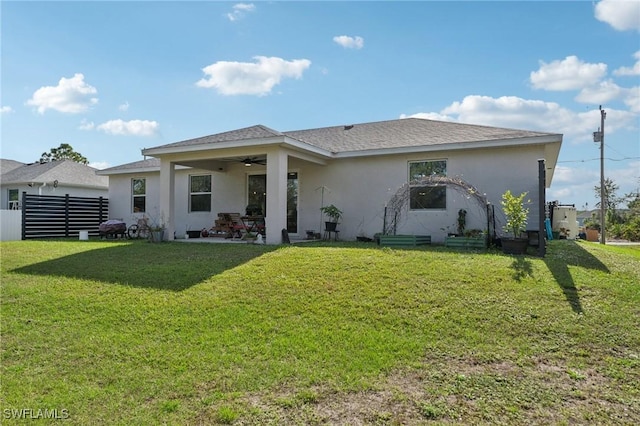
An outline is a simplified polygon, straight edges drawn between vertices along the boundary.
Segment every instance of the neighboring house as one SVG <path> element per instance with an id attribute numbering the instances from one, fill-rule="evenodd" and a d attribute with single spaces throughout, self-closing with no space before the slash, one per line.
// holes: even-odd
<path id="1" fill-rule="evenodd" d="M 446 176 L 463 180 L 475 188 L 500 210 L 501 195 L 508 189 L 515 193 L 528 192 L 531 229 L 537 229 L 539 191 L 538 160 L 544 159 L 546 168 L 545 187 L 550 186 L 562 142 L 561 134 L 528 131 L 411 118 L 405 119 L 305 130 L 281 132 L 259 125 L 142 150 L 143 155 L 155 158 L 102 170 L 98 174 L 109 176 L 110 217 L 117 217 L 131 223 L 143 214 L 164 223 L 168 230 L 165 234 L 169 239 L 180 238 L 188 231 L 211 227 L 220 212 L 244 212 L 248 204 L 260 206 L 266 215 L 266 243 L 277 244 L 281 242 L 281 229 L 287 229 L 292 236 L 304 237 L 306 230 L 323 231 L 322 205 L 334 204 L 345 213 L 338 228 L 342 240 L 355 240 L 356 236 L 374 236 L 390 218 L 386 206 L 400 188 L 409 186 L 403 218 L 396 227 L 397 234 L 430 234 L 434 242 L 443 241 L 448 231 L 455 230 L 458 210 L 467 209 L 467 228 L 487 229 L 486 208 L 478 204 L 476 198 L 451 186 L 438 186 L 414 180 L 428 175 Z"/>
<path id="2" fill-rule="evenodd" d="M 62 196 L 66 195 L 82 197 L 108 197 L 109 178 L 105 176 L 100 176 L 96 174 L 97 169 L 69 160 L 54 161 L 45 163 L 38 163 L 26 164 L 11 160 L 0 159 L 0 184 L 1 190 L 0 209 L 17 210 L 21 209 L 21 198 L 23 192 L 35 195 L 53 195 Z"/>

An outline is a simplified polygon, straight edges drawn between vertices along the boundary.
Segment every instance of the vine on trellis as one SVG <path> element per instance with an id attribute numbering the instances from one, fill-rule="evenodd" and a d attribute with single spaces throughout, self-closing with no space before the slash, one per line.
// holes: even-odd
<path id="1" fill-rule="evenodd" d="M 410 191 L 410 187 L 420 185 L 435 187 L 448 186 L 470 198 L 475 199 L 485 211 L 489 203 L 485 195 L 474 186 L 457 176 L 452 177 L 437 175 L 432 175 L 413 180 L 402 185 L 390 199 L 385 208 L 384 227 L 383 234 L 388 235 L 395 234 L 398 225 L 402 220 L 409 208 Z"/>

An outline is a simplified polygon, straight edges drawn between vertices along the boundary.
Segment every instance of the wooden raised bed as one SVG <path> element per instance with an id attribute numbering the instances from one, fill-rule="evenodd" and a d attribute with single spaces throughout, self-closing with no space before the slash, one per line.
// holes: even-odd
<path id="1" fill-rule="evenodd" d="M 414 246 L 431 244 L 431 235 L 381 235 L 380 238 L 380 245 L 389 247 L 402 246 Z"/>
<path id="2" fill-rule="evenodd" d="M 483 237 L 455 237 L 446 237 L 445 242 L 445 246 L 450 248 L 471 249 L 486 249 L 486 239 Z"/>

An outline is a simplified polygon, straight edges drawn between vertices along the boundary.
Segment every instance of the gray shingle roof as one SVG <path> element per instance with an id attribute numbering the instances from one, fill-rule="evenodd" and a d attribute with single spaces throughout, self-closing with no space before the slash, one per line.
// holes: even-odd
<path id="1" fill-rule="evenodd" d="M 109 168 L 101 170 L 97 173 L 101 174 L 104 173 L 109 175 L 109 172 L 118 171 L 125 173 L 129 171 L 132 173 L 139 172 L 140 170 L 151 169 L 159 169 L 160 165 L 160 159 L 156 158 L 150 158 L 146 159 Z"/>
<path id="2" fill-rule="evenodd" d="M 188 146 L 226 142 L 255 139 L 260 139 L 283 135 L 279 132 L 262 125 L 253 126 L 226 132 L 172 143 L 160 146 L 163 148 L 184 146 Z"/>
<path id="3" fill-rule="evenodd" d="M 16 168 L 24 166 L 26 164 L 14 160 L 6 159 L 0 159 L 0 175 L 1 175 L 10 171 Z"/>
<path id="4" fill-rule="evenodd" d="M 262 125 L 258 125 L 155 147 L 150 149 L 159 149 L 219 143 L 284 136 L 333 153 L 400 148 L 425 147 L 448 144 L 470 144 L 487 141 L 508 140 L 549 135 L 554 134 L 522 130 L 413 118 L 402 119 L 310 129 L 279 132 Z"/>
<path id="5" fill-rule="evenodd" d="M 348 126 L 337 126 L 306 130 L 290 131 L 282 132 L 287 136 L 306 143 L 335 153 L 355 151 L 439 145 L 457 143 L 470 143 L 497 140 L 514 139 L 550 135 L 552 133 L 546 133 L 504 128 L 411 118 L 359 124 Z"/>
<path id="6" fill-rule="evenodd" d="M 96 175 L 97 169 L 69 160 L 63 160 L 44 163 L 34 163 L 21 166 L 2 174 L 1 178 L 2 184 L 6 184 L 10 183 L 17 184 L 33 182 L 52 182 L 57 180 L 60 185 L 79 186 L 84 186 L 108 188 L 108 177 Z"/>

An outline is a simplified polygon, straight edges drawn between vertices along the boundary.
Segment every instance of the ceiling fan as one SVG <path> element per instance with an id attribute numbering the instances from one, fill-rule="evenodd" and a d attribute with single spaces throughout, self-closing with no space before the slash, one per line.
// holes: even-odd
<path id="1" fill-rule="evenodd" d="M 248 157 L 238 160 L 238 161 L 246 165 L 245 166 L 249 167 L 253 164 L 264 165 L 266 165 L 266 159 L 261 159 L 257 157 Z"/>

